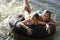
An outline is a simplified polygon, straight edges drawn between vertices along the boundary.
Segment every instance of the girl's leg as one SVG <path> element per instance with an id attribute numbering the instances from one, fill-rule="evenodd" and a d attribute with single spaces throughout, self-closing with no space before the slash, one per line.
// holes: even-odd
<path id="1" fill-rule="evenodd" d="M 31 11 L 31 10 L 27 0 L 24 0 L 24 10 L 28 12 L 30 15 Z"/>

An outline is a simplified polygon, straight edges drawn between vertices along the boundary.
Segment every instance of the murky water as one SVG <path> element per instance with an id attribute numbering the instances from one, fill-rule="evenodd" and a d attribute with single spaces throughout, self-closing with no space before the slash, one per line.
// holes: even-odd
<path id="1" fill-rule="evenodd" d="M 16 36 L 14 37 L 15 36 L 10 36 L 9 34 L 11 31 L 11 29 L 9 25 L 8 24 L 9 18 L 13 15 L 18 13 L 18 14 L 23 12 L 23 0 L 0 0 L 0 40 L 37 40 L 35 39 L 29 39 L 31 38 L 28 39 L 21 36 L 20 38 Z M 58 22 L 58 25 L 59 23 L 60 24 L 60 0 L 28 0 L 29 3 L 31 7 L 32 11 L 32 12 L 38 10 L 36 9 L 41 9 L 42 10 L 47 9 L 51 11 L 52 11 L 52 18 Z M 60 40 L 60 30 L 59 32 L 60 28 L 60 25 L 59 25 L 58 26 L 56 32 L 56 34 L 50 38 L 42 39 L 36 39 L 39 40 Z M 14 35 L 12 32 L 11 35 Z"/>

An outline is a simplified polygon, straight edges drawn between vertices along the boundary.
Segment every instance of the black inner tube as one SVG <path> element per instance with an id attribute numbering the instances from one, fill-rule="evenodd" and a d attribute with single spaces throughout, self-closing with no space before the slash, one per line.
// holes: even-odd
<path id="1" fill-rule="evenodd" d="M 46 28 L 45 25 L 38 25 L 40 24 L 35 25 L 31 24 L 32 25 L 27 24 L 29 25 L 25 25 L 32 29 L 32 35 L 31 36 L 27 35 L 27 30 L 26 30 L 20 26 L 18 25 L 17 24 L 21 21 L 18 20 L 20 16 L 21 15 L 17 16 L 18 15 L 12 17 L 14 18 L 16 19 L 13 19 L 11 18 L 10 22 L 9 23 L 11 27 L 14 27 L 13 30 L 15 33 L 25 36 L 33 38 L 44 38 L 50 36 L 51 36 L 55 33 L 56 29 L 54 25 L 50 24 L 49 25 L 51 33 L 49 35 L 47 30 L 46 32 Z M 14 22 L 11 21 L 13 20 Z M 15 21 L 16 21 L 16 22 L 15 23 Z"/>

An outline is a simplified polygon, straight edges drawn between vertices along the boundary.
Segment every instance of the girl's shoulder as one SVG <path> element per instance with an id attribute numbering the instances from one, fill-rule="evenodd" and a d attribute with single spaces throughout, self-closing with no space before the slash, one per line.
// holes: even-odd
<path id="1" fill-rule="evenodd" d="M 42 14 L 39 14 L 39 20 L 42 20 Z"/>

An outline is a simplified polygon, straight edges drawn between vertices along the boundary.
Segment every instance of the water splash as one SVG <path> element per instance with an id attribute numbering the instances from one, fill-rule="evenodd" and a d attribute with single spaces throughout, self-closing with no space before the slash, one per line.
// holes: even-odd
<path id="1" fill-rule="evenodd" d="M 15 14 L 20 14 L 23 13 L 23 5 L 22 5 L 22 0 L 19 0 L 17 1 L 17 0 L 0 0 L 0 40 L 5 40 L 5 39 L 7 40 L 10 39 L 10 37 L 8 37 L 9 31 L 10 31 L 10 27 L 8 23 L 10 17 Z M 32 7 L 32 11 L 38 10 L 37 9 L 43 9 L 43 8 L 49 9 L 49 10 L 53 11 L 52 15 L 53 19 L 55 19 L 58 20 L 59 23 L 60 23 L 60 18 L 59 17 L 60 16 L 59 14 L 60 14 L 60 9 L 59 8 L 60 8 L 59 4 L 60 4 L 59 1 L 56 0 L 38 0 L 38 1 L 34 0 L 33 1 L 29 0 L 29 3 L 31 3 L 30 6 Z M 53 40 L 55 40 L 60 38 L 60 36 L 57 38 L 55 37 L 56 39 Z M 60 32 L 59 30 L 60 30 L 60 26 L 58 30 Z M 57 3 L 56 3 L 57 2 Z M 59 34 L 58 35 L 59 35 Z M 6 38 L 7 38 L 7 39 Z M 13 40 L 13 39 L 12 40 Z"/>
<path id="2" fill-rule="evenodd" d="M 8 40 L 5 38 L 7 38 L 10 31 L 11 31 L 10 27 L 8 23 L 10 17 L 15 14 L 19 14 L 21 11 L 21 14 L 23 10 L 21 5 L 14 0 L 13 0 L 7 4 L 4 4 L 5 1 L 3 0 L 4 1 L 0 0 L 0 1 L 4 3 L 1 3 L 0 8 L 0 35 L 1 39 L 0 37 L 1 40 L 5 39 Z"/>

